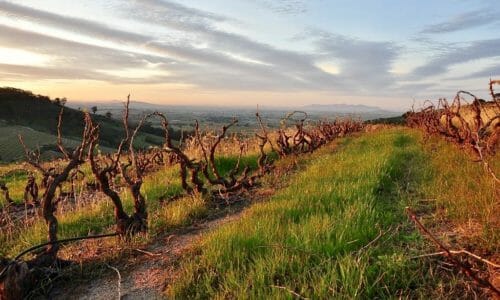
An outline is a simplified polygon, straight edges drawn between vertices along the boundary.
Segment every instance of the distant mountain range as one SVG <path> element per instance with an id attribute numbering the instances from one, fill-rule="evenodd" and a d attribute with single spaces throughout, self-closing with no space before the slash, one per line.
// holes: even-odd
<path id="1" fill-rule="evenodd" d="M 309 104 L 311 105 L 306 105 L 302 107 L 303 110 L 308 111 L 321 111 L 326 112 L 349 113 L 384 113 L 395 114 L 399 114 L 402 112 L 386 110 L 379 107 L 373 106 L 362 105 L 340 104 Z"/>
<path id="2" fill-rule="evenodd" d="M 95 101 L 89 100 L 91 101 L 68 101 L 67 106 L 74 108 L 85 108 L 89 109 L 94 106 L 103 114 L 106 110 L 121 110 L 124 108 L 125 100 L 121 101 L 120 100 L 102 101 Z M 131 100 L 129 108 L 136 110 L 164 110 L 167 106 L 159 104 L 150 103 L 148 102 Z"/>

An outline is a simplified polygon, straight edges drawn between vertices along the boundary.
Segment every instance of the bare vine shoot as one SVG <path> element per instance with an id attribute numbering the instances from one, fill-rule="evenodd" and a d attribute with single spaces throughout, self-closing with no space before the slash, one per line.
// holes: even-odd
<path id="1" fill-rule="evenodd" d="M 451 104 L 445 99 L 439 99 L 437 104 L 428 101 L 426 106 L 417 112 L 413 111 L 406 114 L 406 121 L 408 126 L 422 129 L 429 135 L 435 134 L 443 136 L 448 140 L 472 151 L 476 160 L 484 164 L 484 168 L 494 179 L 498 184 L 500 180 L 498 176 L 491 168 L 488 162 L 489 158 L 494 156 L 498 150 L 500 143 L 500 95 L 494 91 L 495 85 L 500 85 L 500 81 L 496 80 L 490 80 L 489 84 L 489 88 L 491 99 L 487 101 L 480 99 L 470 92 L 464 91 L 458 91 Z"/>

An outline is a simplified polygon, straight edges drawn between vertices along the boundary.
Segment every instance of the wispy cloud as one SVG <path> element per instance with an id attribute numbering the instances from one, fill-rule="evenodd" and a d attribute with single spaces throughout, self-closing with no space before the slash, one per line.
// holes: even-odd
<path id="1" fill-rule="evenodd" d="M 156 66 L 168 72 L 176 71 L 174 75 L 163 79 L 171 81 L 186 81 L 207 88 L 242 89 L 273 89 L 285 88 L 292 89 L 303 88 L 307 89 L 322 88 L 321 84 L 334 78 L 316 67 L 312 56 L 278 49 L 266 44 L 257 42 L 243 36 L 217 30 L 212 22 L 226 20 L 224 17 L 189 8 L 172 2 L 152 0 L 137 1 L 142 7 L 129 6 L 136 19 L 188 33 L 208 46 L 200 48 L 189 42 L 177 43 L 167 42 L 160 38 L 111 28 L 103 24 L 82 19 L 66 17 L 43 11 L 10 3 L 1 5 L 2 10 L 19 18 L 23 18 L 43 24 L 121 44 L 136 46 L 150 55 L 123 50 L 118 47 L 114 49 L 73 42 L 32 32 L 5 27 L 0 34 L 2 45 L 21 48 L 55 56 L 56 65 L 63 66 L 62 62 L 71 63 L 88 70 L 125 68 L 130 67 L 144 67 L 149 63 L 163 62 Z M 324 87 L 331 86 L 332 82 Z"/>
<path id="2" fill-rule="evenodd" d="M 137 11 L 138 7 L 130 7 L 128 13 L 145 22 L 153 23 L 160 26 L 164 26 L 188 32 L 207 45 L 207 48 L 220 52 L 229 52 L 248 59 L 279 68 L 289 69 L 284 71 L 296 71 L 322 72 L 314 66 L 314 57 L 306 53 L 300 53 L 276 48 L 267 44 L 258 42 L 244 36 L 216 29 L 213 23 L 207 22 L 202 22 L 188 18 L 172 19 L 169 15 L 173 7 L 171 2 L 156 0 L 146 0 L 140 2 L 146 3 L 148 7 L 142 11 Z M 196 10 L 196 16 L 203 18 L 205 17 L 200 11 Z M 184 8 L 184 12 L 190 9 Z M 177 3 L 174 7 L 178 7 Z"/>
<path id="3" fill-rule="evenodd" d="M 18 48 L 47 55 L 52 57 L 51 65 L 63 68 L 77 65 L 81 68 L 94 69 L 98 67 L 105 68 L 123 68 L 140 67 L 144 66 L 150 57 L 154 62 L 159 58 L 153 58 L 153 56 L 141 55 L 131 52 L 119 50 L 67 40 L 38 33 L 32 32 L 3 25 L 0 25 L 0 41 L 2 46 L 12 48 Z"/>
<path id="4" fill-rule="evenodd" d="M 498 17 L 498 12 L 493 10 L 491 9 L 483 9 L 464 13 L 453 17 L 449 19 L 444 22 L 433 24 L 425 27 L 421 32 L 423 34 L 440 34 L 454 32 L 478 27 L 490 24 L 500 24 Z"/>
<path id="5" fill-rule="evenodd" d="M 0 8 L 11 16 L 31 20 L 43 25 L 50 26 L 115 43 L 114 47 L 91 45 L 5 26 L 0 33 L 0 40 L 3 46 L 19 48 L 52 56 L 53 60 L 47 71 L 46 78 L 63 77 L 103 80 L 118 83 L 132 83 L 131 77 L 110 76 L 107 80 L 105 75 L 116 70 L 150 68 L 168 75 L 157 75 L 144 78 L 137 82 L 154 84 L 158 82 L 191 84 L 210 89 L 229 90 L 258 90 L 285 91 L 304 90 L 369 91 L 375 87 L 394 85 L 394 77 L 390 72 L 393 61 L 397 58 L 399 49 L 394 43 L 367 41 L 318 30 L 311 30 L 308 34 L 317 50 L 309 53 L 286 50 L 253 40 L 245 36 L 220 30 L 215 24 L 231 19 L 169 1 L 153 0 L 139 0 L 119 8 L 123 14 L 141 22 L 169 30 L 178 30 L 186 35 L 185 40 L 170 42 L 161 37 L 111 28 L 104 24 L 79 18 L 72 18 L 11 3 L 3 3 Z M 318 60 L 331 59 L 338 61 L 340 68 L 339 74 L 331 74 L 318 67 Z M 40 78 L 44 78 L 42 70 L 9 66 L 9 74 L 31 72 Z M 120 45 L 131 46 L 138 51 L 127 50 Z M 203 43 L 203 47 L 196 46 L 197 41 Z M 79 67 L 67 69 L 67 65 Z M 57 68 L 64 69 L 57 73 Z"/>
<path id="6" fill-rule="evenodd" d="M 480 40 L 471 42 L 463 46 L 457 47 L 438 55 L 425 64 L 415 69 L 409 74 L 409 78 L 414 79 L 419 79 L 431 76 L 439 75 L 447 72 L 451 66 L 476 60 L 486 58 L 500 57 L 500 53 L 498 49 L 500 49 L 500 39 L 490 39 L 488 40 Z"/>
<path id="7" fill-rule="evenodd" d="M 246 0 L 251 1 L 259 4 L 273 12 L 281 14 L 298 14 L 307 12 L 307 0 Z"/>
<path id="8" fill-rule="evenodd" d="M 454 78 L 455 80 L 466 79 L 487 78 L 496 78 L 500 77 L 500 64 L 496 64 L 496 65 L 491 66 L 481 70 L 458 76 Z"/>
<path id="9" fill-rule="evenodd" d="M 8 2 L 0 1 L 0 13 L 12 17 L 31 21 L 35 23 L 40 23 L 71 32 L 89 35 L 96 38 L 109 39 L 119 42 L 125 42 L 142 43 L 147 42 L 149 38 L 140 34 L 114 29 L 104 24 L 91 21 L 82 18 L 68 17 L 46 11 L 36 9 L 29 7 Z"/>
<path id="10" fill-rule="evenodd" d="M 357 80 L 363 81 L 365 87 L 371 87 L 382 84 L 387 85 L 393 79 L 389 71 L 392 63 L 397 57 L 399 47 L 389 42 L 376 42 L 366 41 L 318 30 L 311 30 L 307 31 L 307 37 L 314 41 L 318 51 L 307 53 L 301 53 L 276 48 L 272 46 L 252 40 L 247 37 L 219 30 L 209 23 L 200 24 L 189 19 L 184 19 L 179 22 L 173 22 L 166 13 L 171 9 L 171 3 L 158 0 L 148 0 L 149 9 L 133 15 L 140 18 L 145 22 L 153 22 L 158 25 L 180 28 L 197 36 L 207 44 L 207 48 L 217 51 L 227 51 L 261 63 L 251 67 L 258 72 L 252 76 L 272 78 L 267 76 L 273 73 L 290 83 L 290 88 L 297 88 L 329 90 L 349 90 L 356 85 Z M 317 62 L 326 57 L 340 60 L 342 67 L 341 74 L 335 75 L 326 72 L 317 67 Z M 240 78 L 239 81 L 244 81 L 248 78 Z M 220 60 L 220 65 L 224 66 Z"/>
<path id="11" fill-rule="evenodd" d="M 229 21 L 234 20 L 230 17 L 225 16 L 219 14 L 206 11 L 183 5 L 179 3 L 173 1 L 165 0 L 133 0 L 131 2 L 138 6 L 145 5 L 162 6 L 167 9 L 162 13 L 166 13 L 165 17 L 171 18 L 175 22 L 180 22 L 178 23 L 187 22 L 194 23 L 218 21 L 219 22 Z M 146 13 L 149 11 L 136 11 L 139 13 Z M 123 3 L 120 3 L 120 7 L 127 4 Z"/>

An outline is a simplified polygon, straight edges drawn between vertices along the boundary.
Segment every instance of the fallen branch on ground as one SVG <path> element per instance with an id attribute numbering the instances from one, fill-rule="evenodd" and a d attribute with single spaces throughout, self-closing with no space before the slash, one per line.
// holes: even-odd
<path id="1" fill-rule="evenodd" d="M 499 265 L 484 258 L 480 256 L 470 252 L 466 250 L 449 250 L 450 253 L 455 254 L 465 254 L 485 263 L 495 268 L 500 268 L 500 265 Z M 438 252 L 411 257 L 411 259 L 415 259 L 420 258 L 429 257 L 441 255 L 446 255 L 446 252 L 442 251 Z"/>
<path id="2" fill-rule="evenodd" d="M 153 253 L 145 250 L 139 249 L 133 249 L 136 251 L 140 253 L 146 254 L 146 255 L 154 257 L 160 256 L 163 254 L 157 253 Z"/>
<path id="3" fill-rule="evenodd" d="M 122 281 L 121 275 L 118 269 L 108 264 L 106 264 L 106 266 L 116 272 L 118 277 L 118 281 L 117 285 L 118 291 L 118 295 L 117 299 L 122 299 L 121 294 L 121 279 Z"/>
<path id="4" fill-rule="evenodd" d="M 454 255 L 450 250 L 446 247 L 420 222 L 414 212 L 408 207 L 405 207 L 410 219 L 416 224 L 420 231 L 422 233 L 432 241 L 439 248 L 444 252 L 444 256 L 448 257 L 453 264 L 461 269 L 466 275 L 470 277 L 477 283 L 481 286 L 490 289 L 495 295 L 500 296 L 500 291 L 492 283 L 487 280 L 481 278 L 469 267 L 464 264 L 458 259 Z"/>
<path id="5" fill-rule="evenodd" d="M 310 299 L 308 298 L 304 297 L 296 292 L 292 290 L 287 288 L 288 287 L 281 286 L 271 285 L 272 288 L 275 288 L 287 291 L 288 292 L 296 297 L 300 299 Z"/>

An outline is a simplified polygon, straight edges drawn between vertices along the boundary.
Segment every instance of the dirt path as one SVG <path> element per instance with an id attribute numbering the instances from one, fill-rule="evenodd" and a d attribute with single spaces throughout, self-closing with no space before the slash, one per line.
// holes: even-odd
<path id="1" fill-rule="evenodd" d="M 162 293 L 166 286 L 174 277 L 177 263 L 186 250 L 195 245 L 201 235 L 224 224 L 240 218 L 244 206 L 230 209 L 225 213 L 211 220 L 205 221 L 183 229 L 177 233 L 158 238 L 144 250 L 136 250 L 138 255 L 129 257 L 116 266 L 109 266 L 109 271 L 104 276 L 96 278 L 84 284 L 55 288 L 51 295 L 51 299 L 68 299 L 69 294 L 74 299 L 104 299 L 108 300 L 115 299 L 163 299 Z M 118 271 L 121 278 L 119 287 L 118 280 Z"/>

